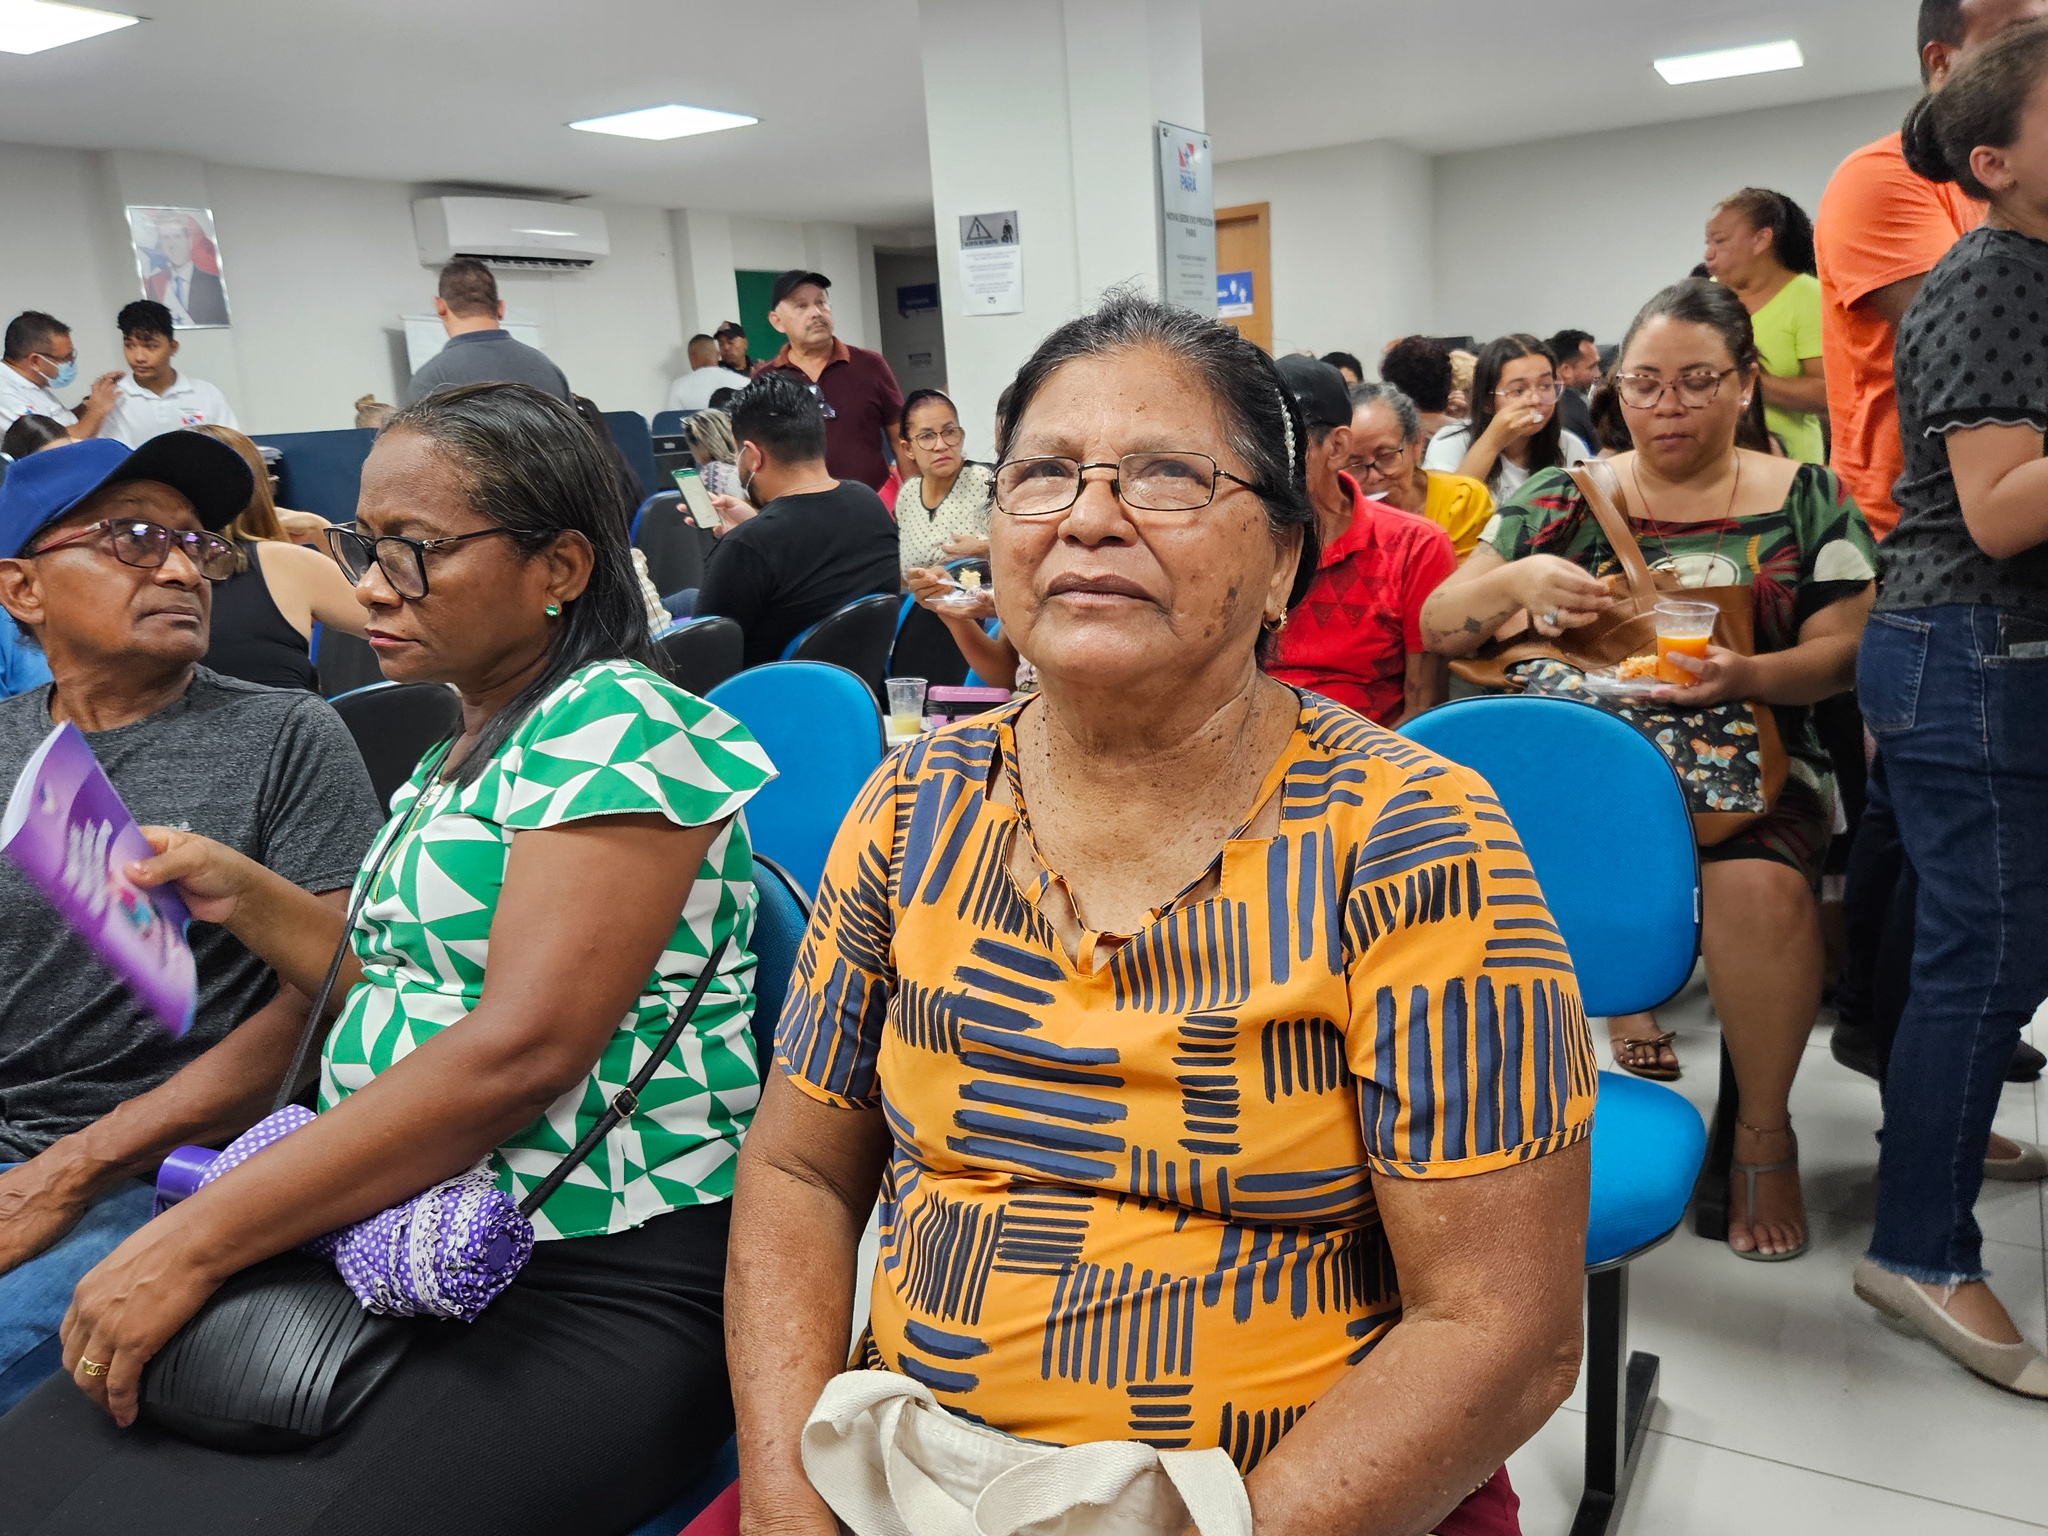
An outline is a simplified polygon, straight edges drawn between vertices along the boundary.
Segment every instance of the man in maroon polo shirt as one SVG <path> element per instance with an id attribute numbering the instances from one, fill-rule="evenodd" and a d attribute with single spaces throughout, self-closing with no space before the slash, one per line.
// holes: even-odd
<path id="1" fill-rule="evenodd" d="M 771 291 L 770 324 L 787 339 L 768 367 L 795 375 L 811 386 L 823 405 L 827 435 L 826 465 L 834 477 L 860 481 L 878 490 L 889 478 L 890 464 L 883 445 L 885 436 L 893 442 L 900 428 L 902 396 L 890 366 L 879 353 L 845 344 L 835 337 L 828 295 L 830 279 L 817 272 L 790 270 L 777 277 Z"/>
<path id="2" fill-rule="evenodd" d="M 1354 479 L 1335 468 L 1350 458 L 1350 402 L 1341 376 L 1333 366 L 1306 356 L 1284 356 L 1275 365 L 1302 413 L 1309 440 L 1306 457 L 1307 487 L 1317 518 L 1321 547 L 1316 577 L 1278 636 L 1268 673 L 1280 681 L 1324 696 L 1390 728 L 1445 701 L 1448 693 L 1447 663 L 1427 650 L 1419 629 L 1422 604 L 1458 564 L 1450 539 L 1436 524 L 1363 495 Z"/>

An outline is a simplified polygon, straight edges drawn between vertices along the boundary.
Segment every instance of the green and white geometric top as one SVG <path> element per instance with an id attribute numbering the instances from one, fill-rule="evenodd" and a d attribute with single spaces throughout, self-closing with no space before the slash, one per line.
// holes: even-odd
<path id="1" fill-rule="evenodd" d="M 486 971 L 489 937 L 514 833 L 608 815 L 655 812 L 686 828 L 732 818 L 709 848 L 669 945 L 586 1081 L 496 1150 L 501 1187 L 516 1200 L 545 1179 L 644 1063 L 721 938 L 732 937 L 694 1019 L 640 1097 L 638 1110 L 614 1130 L 532 1219 L 537 1239 L 569 1238 L 629 1230 L 666 1211 L 731 1198 L 738 1142 L 760 1098 L 761 1083 L 749 1030 L 756 962 L 748 947 L 756 910 L 749 839 L 739 809 L 777 770 L 739 722 L 634 662 L 608 661 L 581 668 L 550 693 L 471 786 L 427 781 L 437 751 L 392 798 L 393 817 L 364 866 L 373 867 L 386 839 L 402 834 L 352 932 L 363 972 L 323 1050 L 319 1108 L 331 1107 L 478 1005 Z"/>

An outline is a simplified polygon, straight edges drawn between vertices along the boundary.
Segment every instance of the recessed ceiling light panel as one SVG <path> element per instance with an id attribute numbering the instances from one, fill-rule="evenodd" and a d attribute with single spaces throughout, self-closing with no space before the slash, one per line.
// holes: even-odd
<path id="1" fill-rule="evenodd" d="M 651 140 L 667 140 L 752 125 L 759 121 L 754 117 L 685 105 L 667 104 L 619 114 L 573 122 L 569 126 L 576 130 Z"/>
<path id="2" fill-rule="evenodd" d="M 29 55 L 134 25 L 140 17 L 46 0 L 0 0 L 0 52 Z"/>
<path id="3" fill-rule="evenodd" d="M 1800 68 L 1805 63 L 1800 45 L 1791 40 L 1656 59 L 1653 66 L 1668 84 L 1679 85 Z"/>

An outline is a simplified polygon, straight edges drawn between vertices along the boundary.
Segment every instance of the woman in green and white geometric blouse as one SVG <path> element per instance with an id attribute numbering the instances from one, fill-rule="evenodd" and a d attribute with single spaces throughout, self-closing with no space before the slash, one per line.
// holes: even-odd
<path id="1" fill-rule="evenodd" d="M 588 428 L 562 404 L 522 385 L 477 385 L 436 393 L 392 417 L 365 464 L 356 527 L 329 536 L 369 615 L 369 638 L 389 679 L 453 684 L 462 699 L 462 726 L 399 790 L 366 870 L 382 865 L 356 924 L 320 1066 L 318 1119 L 140 1229 L 78 1285 L 63 1337 L 67 1372 L 0 1425 L 10 1509 L 146 1509 L 155 1535 L 419 1530 L 498 1536 L 632 1528 L 698 1478 L 732 1426 L 721 1330 L 727 1217 L 737 1145 L 761 1092 L 751 1034 L 755 892 L 742 806 L 776 771 L 738 722 L 657 676 L 608 466 Z M 515 1198 L 543 1180 L 645 1061 L 712 953 L 729 940 L 694 1020 L 629 1115 L 536 1214 L 534 1257 L 474 1324 L 423 1324 L 407 1357 L 347 1426 L 304 1456 L 236 1456 L 188 1445 L 133 1422 L 141 1368 L 231 1274 L 399 1202 L 488 1158 Z M 342 932 L 337 910 L 204 837 L 158 831 L 148 883 L 180 882 L 197 919 L 223 924 L 302 993 L 315 993 Z M 164 1088 L 199 1106 L 246 1102 L 252 1122 L 289 1062 L 293 1039 L 240 1040 L 239 1032 Z"/>

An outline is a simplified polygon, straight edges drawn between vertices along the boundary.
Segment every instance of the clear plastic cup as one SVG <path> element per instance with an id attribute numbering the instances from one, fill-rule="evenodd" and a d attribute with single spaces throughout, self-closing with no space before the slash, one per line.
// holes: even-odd
<path id="1" fill-rule="evenodd" d="M 1682 687 L 1697 683 L 1699 677 L 1669 659 L 1674 654 L 1703 660 L 1720 611 L 1714 604 L 1678 601 L 1657 602 L 1654 610 L 1657 628 L 1658 654 L 1657 678 L 1659 682 Z"/>
<path id="2" fill-rule="evenodd" d="M 911 736 L 923 732 L 927 685 L 927 679 L 893 677 L 886 680 L 890 710 L 890 734 L 898 736 Z"/>

